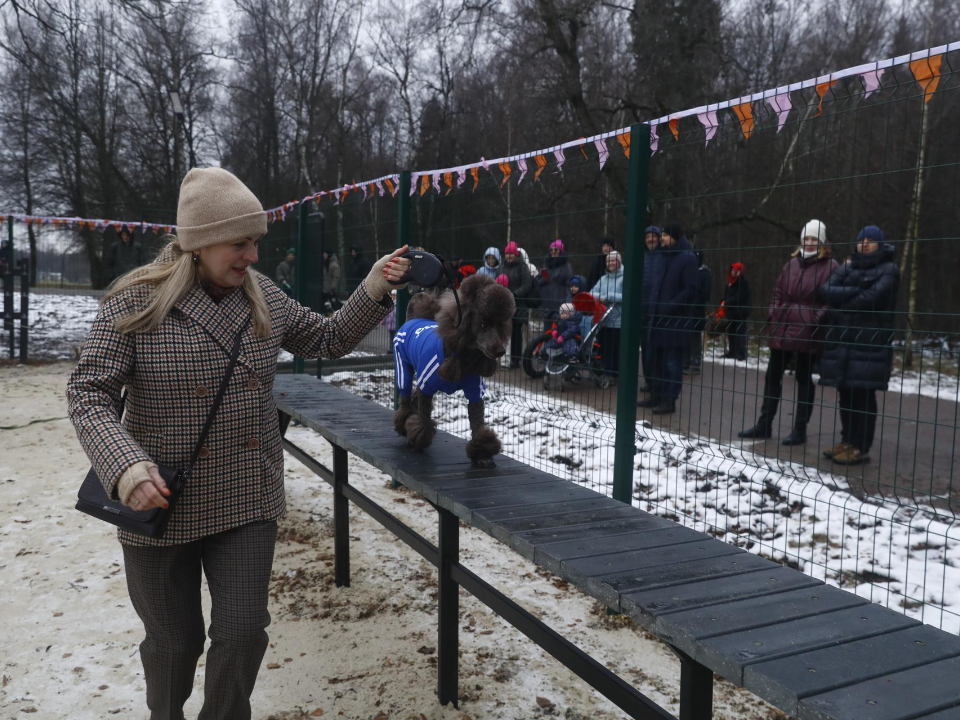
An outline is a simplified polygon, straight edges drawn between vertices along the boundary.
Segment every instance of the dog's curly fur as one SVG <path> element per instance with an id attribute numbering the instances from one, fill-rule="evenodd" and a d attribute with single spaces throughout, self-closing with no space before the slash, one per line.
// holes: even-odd
<path id="1" fill-rule="evenodd" d="M 458 326 L 457 305 L 452 291 L 447 291 L 438 297 L 428 293 L 421 293 L 413 297 L 408 306 L 407 319 L 431 319 L 437 322 L 437 333 L 443 342 L 445 359 L 437 371 L 441 378 L 450 382 L 457 382 L 467 375 L 492 376 L 497 368 L 499 359 L 505 354 L 511 333 L 511 322 L 515 312 L 515 301 L 511 292 L 487 275 L 474 275 L 463 281 L 459 292 L 462 308 L 462 320 Z M 436 423 L 432 418 L 433 398 L 415 392 L 412 397 L 403 397 L 394 417 L 395 431 L 407 438 L 408 445 L 418 450 L 429 447 L 436 432 Z M 494 467 L 493 456 L 500 452 L 501 444 L 495 433 L 484 421 L 484 405 L 483 401 L 467 404 L 472 437 L 466 448 L 468 456 L 477 467 Z"/>

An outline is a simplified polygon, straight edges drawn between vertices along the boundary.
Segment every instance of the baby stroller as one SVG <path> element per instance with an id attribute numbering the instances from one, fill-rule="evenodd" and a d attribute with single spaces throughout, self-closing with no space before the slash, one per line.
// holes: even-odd
<path id="1" fill-rule="evenodd" d="M 523 351 L 522 366 L 526 374 L 532 378 L 543 378 L 545 389 L 549 390 L 553 379 L 557 379 L 561 392 L 565 381 L 575 386 L 581 383 L 585 374 L 591 377 L 598 387 L 602 389 L 609 387 L 612 378 L 603 372 L 603 349 L 597 341 L 598 333 L 602 323 L 612 311 L 612 305 L 610 309 L 587 292 L 580 292 L 573 299 L 573 304 L 578 311 L 590 320 L 590 327 L 581 335 L 577 356 L 571 359 L 559 348 L 548 348 L 547 344 L 552 338 L 552 334 L 548 332 L 532 339 Z"/>

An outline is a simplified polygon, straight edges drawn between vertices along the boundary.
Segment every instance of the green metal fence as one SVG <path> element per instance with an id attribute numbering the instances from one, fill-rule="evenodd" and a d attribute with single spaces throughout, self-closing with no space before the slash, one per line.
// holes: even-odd
<path id="1" fill-rule="evenodd" d="M 957 195 L 960 153 L 957 50 L 942 50 L 933 92 L 909 60 L 860 69 L 642 125 L 601 138 L 609 158 L 594 141 L 539 151 L 505 165 L 494 163 L 469 173 L 405 173 L 397 195 L 353 191 L 302 205 L 300 212 L 323 213 L 322 241 L 309 225 L 299 233 L 300 254 L 335 249 L 341 269 L 339 300 L 351 290 L 349 247 L 358 247 L 372 261 L 404 241 L 480 270 L 488 246 L 503 254 L 509 241 L 526 250 L 541 291 L 517 300 L 522 339 L 487 386 L 487 416 L 509 455 L 774 559 L 954 633 L 960 632 L 960 531 L 956 516 L 960 490 L 953 480 L 958 411 L 958 339 L 960 316 Z M 784 301 L 801 289 L 776 285 L 811 218 L 822 222 L 841 276 L 856 282 L 836 292 L 858 296 L 871 288 L 872 259 L 857 251 L 856 236 L 867 224 L 882 227 L 901 279 L 890 307 L 866 296 L 858 306 L 824 308 L 824 290 L 797 315 L 786 315 Z M 620 313 L 619 330 L 588 312 L 581 328 L 589 346 L 568 359 L 545 345 L 556 320 L 552 282 L 565 268 L 548 250 L 558 237 L 582 291 L 595 289 L 590 275 L 606 238 L 615 244 L 623 264 L 622 295 L 597 298 Z M 389 406 L 394 402 L 390 324 L 384 324 L 344 361 L 320 364 L 325 379 Z M 786 325 L 810 341 L 786 370 L 777 414 L 770 418 L 770 364 L 792 359 L 768 347 Z M 644 228 L 678 223 L 703 263 L 662 247 L 647 251 Z M 438 397 L 435 414 L 442 429 L 467 437 L 469 432 L 464 398 Z M 844 441 L 861 442 L 876 419 L 868 462 L 843 466 L 823 455 Z M 889 382 L 871 392 L 866 381 L 877 364 L 848 364 L 853 358 L 889 361 Z M 668 296 L 703 277 L 708 268 L 713 288 L 707 298 Z M 752 294 L 738 303 L 726 272 L 740 262 Z M 674 407 L 638 407 L 650 385 L 663 396 L 680 389 Z M 293 242 L 296 222 L 272 224 L 267 247 Z M 813 401 L 797 404 L 797 382 L 805 377 L 812 360 Z M 300 277 L 315 288 L 324 263 L 303 259 Z M 782 444 L 809 411 L 804 444 Z M 769 419 L 769 438 L 739 436 Z M 712 318 L 726 295 L 725 317 Z"/>

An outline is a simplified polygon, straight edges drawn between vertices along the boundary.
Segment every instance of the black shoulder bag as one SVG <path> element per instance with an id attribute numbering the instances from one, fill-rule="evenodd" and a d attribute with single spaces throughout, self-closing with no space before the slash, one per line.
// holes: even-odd
<path id="1" fill-rule="evenodd" d="M 99 477 L 93 467 L 89 470 L 78 493 L 76 509 L 132 533 L 155 538 L 162 537 L 179 498 L 191 474 L 223 398 L 239 357 L 242 335 L 250 323 L 249 319 L 235 336 L 228 368 L 219 388 L 198 440 L 189 466 L 184 470 L 159 465 L 158 471 L 172 493 L 166 498 L 169 508 L 153 508 L 145 510 L 135 510 L 108 496 Z M 120 414 L 122 418 L 126 397 L 124 393 Z"/>

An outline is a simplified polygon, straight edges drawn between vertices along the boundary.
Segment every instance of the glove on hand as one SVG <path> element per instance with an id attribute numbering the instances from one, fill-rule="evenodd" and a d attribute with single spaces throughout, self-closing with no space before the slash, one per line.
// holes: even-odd
<path id="1" fill-rule="evenodd" d="M 391 253 L 382 257 L 374 264 L 364 282 L 365 289 L 371 298 L 378 302 L 382 302 L 383 298 L 388 295 L 395 289 L 405 288 L 407 283 L 399 284 L 391 284 L 384 276 L 384 271 L 388 262 L 395 258 L 395 254 Z M 403 261 L 409 263 L 409 260 Z"/>

